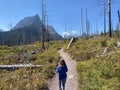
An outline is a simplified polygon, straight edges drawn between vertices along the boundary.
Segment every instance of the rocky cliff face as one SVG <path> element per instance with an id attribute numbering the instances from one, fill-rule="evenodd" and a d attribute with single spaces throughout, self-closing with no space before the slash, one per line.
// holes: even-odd
<path id="1" fill-rule="evenodd" d="M 41 21 L 38 15 L 33 16 L 29 17 L 31 16 L 27 17 L 25 17 L 25 18 L 19 21 L 13 29 L 14 30 L 26 27 L 32 27 L 30 26 L 35 27 L 40 27 L 41 23 Z"/>

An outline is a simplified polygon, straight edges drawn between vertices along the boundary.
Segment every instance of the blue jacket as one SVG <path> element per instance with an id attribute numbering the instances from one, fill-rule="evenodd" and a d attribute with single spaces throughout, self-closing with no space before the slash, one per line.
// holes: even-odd
<path id="1" fill-rule="evenodd" d="M 62 80 L 67 78 L 67 74 L 66 73 L 68 70 L 67 66 L 59 66 L 56 68 L 56 72 L 57 72 L 59 76 L 59 80 Z"/>

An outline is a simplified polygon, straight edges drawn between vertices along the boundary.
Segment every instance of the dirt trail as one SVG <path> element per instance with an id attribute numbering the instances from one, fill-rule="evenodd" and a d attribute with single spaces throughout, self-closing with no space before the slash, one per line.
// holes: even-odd
<path id="1" fill-rule="evenodd" d="M 65 86 L 66 89 L 64 90 L 77 90 L 78 83 L 77 80 L 76 66 L 76 62 L 70 58 L 70 56 L 61 49 L 59 52 L 61 57 L 64 59 L 65 59 L 67 66 L 68 66 L 68 70 L 67 74 L 68 78 L 67 76 L 66 87 Z M 59 90 L 58 83 L 58 78 L 57 74 L 56 74 L 53 79 L 49 82 L 49 87 L 48 85 L 49 89 L 50 90 Z"/>

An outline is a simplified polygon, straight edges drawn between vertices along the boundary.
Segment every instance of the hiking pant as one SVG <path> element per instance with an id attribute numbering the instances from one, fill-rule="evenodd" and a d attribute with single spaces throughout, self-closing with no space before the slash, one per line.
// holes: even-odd
<path id="1" fill-rule="evenodd" d="M 65 90 L 65 87 L 66 79 L 62 79 L 64 80 L 59 80 L 59 89 L 61 90 Z"/>

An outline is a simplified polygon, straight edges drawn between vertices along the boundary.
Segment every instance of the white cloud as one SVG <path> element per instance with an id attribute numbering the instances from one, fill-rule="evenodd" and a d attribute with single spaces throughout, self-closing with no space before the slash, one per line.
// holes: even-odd
<path id="1" fill-rule="evenodd" d="M 63 32 L 63 36 L 69 36 L 70 34 L 71 33 L 65 32 Z"/>
<path id="2" fill-rule="evenodd" d="M 77 37 L 77 32 L 73 30 L 74 31 L 68 32 L 63 32 L 63 36 L 64 38 Z"/>
<path id="3" fill-rule="evenodd" d="M 77 32 L 76 31 L 72 31 L 71 30 L 72 34 L 77 34 Z"/>

